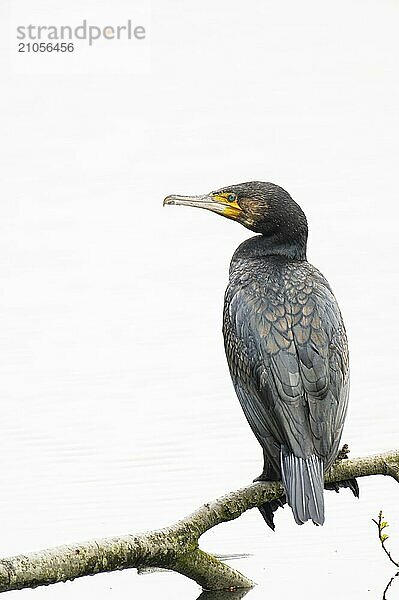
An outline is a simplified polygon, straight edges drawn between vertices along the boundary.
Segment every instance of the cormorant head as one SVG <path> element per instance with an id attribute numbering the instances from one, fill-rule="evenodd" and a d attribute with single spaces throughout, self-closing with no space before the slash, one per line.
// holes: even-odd
<path id="1" fill-rule="evenodd" d="M 306 252 L 307 231 L 307 223 L 305 215 L 299 206 L 283 188 L 272 183 L 254 181 L 225 187 L 205 195 L 197 196 L 180 196 L 172 195 L 165 198 L 164 205 L 178 204 L 202 208 L 215 212 L 230 219 L 237 221 L 249 229 L 270 238 L 271 243 L 289 245 L 293 244 L 301 246 Z"/>

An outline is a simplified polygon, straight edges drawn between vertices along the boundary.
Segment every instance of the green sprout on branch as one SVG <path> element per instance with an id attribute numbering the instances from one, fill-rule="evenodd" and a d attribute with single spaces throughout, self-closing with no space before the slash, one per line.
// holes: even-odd
<path id="1" fill-rule="evenodd" d="M 378 516 L 378 520 L 372 519 L 376 525 L 378 529 L 379 540 L 384 551 L 391 563 L 395 565 L 399 569 L 399 562 L 395 561 L 386 546 L 386 542 L 389 538 L 389 536 L 385 531 L 389 524 L 384 518 L 381 510 Z M 383 593 L 383 600 L 387 600 L 387 592 L 389 588 L 392 584 L 395 578 L 399 576 L 399 571 L 390 579 Z"/>

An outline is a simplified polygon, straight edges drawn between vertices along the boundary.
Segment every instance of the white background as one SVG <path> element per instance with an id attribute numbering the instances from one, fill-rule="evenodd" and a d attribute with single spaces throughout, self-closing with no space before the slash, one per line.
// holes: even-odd
<path id="1" fill-rule="evenodd" d="M 309 258 L 328 278 L 340 303 L 349 334 L 352 376 L 351 402 L 344 437 L 355 456 L 398 447 L 398 210 L 398 3 L 393 1 L 286 1 L 152 2 L 126 2 L 20 0 L 1 7 L 0 374 L 1 411 L 0 440 L 0 555 L 5 556 L 69 542 L 167 525 L 202 503 L 250 481 L 261 470 L 261 452 L 242 415 L 227 372 L 221 333 L 221 311 L 230 255 L 249 232 L 238 225 L 203 211 L 161 206 L 168 193 L 202 193 L 229 184 L 256 179 L 273 181 L 285 187 L 306 211 L 310 225 Z M 325 527 L 296 526 L 288 509 L 277 515 L 277 532 L 272 534 L 255 511 L 206 535 L 202 546 L 217 553 L 251 552 L 252 557 L 234 564 L 260 584 L 248 597 L 255 599 L 278 593 L 280 598 L 334 598 L 340 593 L 352 598 L 379 598 L 392 572 L 379 547 L 371 519 L 382 508 L 391 525 L 392 551 L 399 557 L 399 489 L 391 479 L 362 480 L 359 502 L 346 493 L 326 494 L 327 516 Z M 79 24 L 84 18 L 107 25 L 132 19 L 148 23 L 148 36 L 139 52 L 136 42 L 104 41 L 66 56 L 44 55 L 18 56 L 15 26 L 29 22 Z M 128 571 L 8 595 L 38 599 L 98 597 L 196 598 L 200 591 L 194 583 L 172 574 L 144 576 Z"/>

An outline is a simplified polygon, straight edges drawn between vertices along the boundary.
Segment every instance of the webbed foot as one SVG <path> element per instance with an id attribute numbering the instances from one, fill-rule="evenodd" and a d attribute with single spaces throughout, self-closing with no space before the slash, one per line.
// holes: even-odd
<path id="1" fill-rule="evenodd" d="M 275 475 L 274 473 L 269 473 L 271 472 L 266 473 L 262 472 L 259 476 L 254 479 L 253 482 L 263 482 L 276 480 L 278 479 Z"/>
<path id="2" fill-rule="evenodd" d="M 275 529 L 274 518 L 274 514 L 279 507 L 283 508 L 287 501 L 285 495 L 280 498 L 265 503 L 258 507 L 260 512 L 266 523 L 274 532 Z"/>
<path id="3" fill-rule="evenodd" d="M 356 479 L 355 478 L 337 482 L 325 483 L 325 489 L 336 491 L 334 492 L 339 493 L 340 488 L 349 488 L 352 492 L 355 497 L 359 498 L 359 487 Z M 336 457 L 335 462 L 340 462 L 340 461 L 348 459 L 348 455 L 350 452 L 348 444 L 344 444 Z"/>
<path id="4" fill-rule="evenodd" d="M 278 508 L 283 507 L 286 503 L 286 497 L 284 496 L 278 499 L 275 499 L 265 503 L 258 507 L 261 514 L 266 523 L 273 531 L 275 530 L 274 517 L 274 513 Z M 272 465 L 265 451 L 264 452 L 264 465 L 262 473 L 258 477 L 254 479 L 254 482 L 273 481 L 279 481 L 280 476 Z"/>

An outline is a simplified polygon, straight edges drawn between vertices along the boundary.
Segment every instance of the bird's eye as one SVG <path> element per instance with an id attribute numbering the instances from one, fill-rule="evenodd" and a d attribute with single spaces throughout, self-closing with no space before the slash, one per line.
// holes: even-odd
<path id="1" fill-rule="evenodd" d="M 234 194 L 229 194 L 227 197 L 228 202 L 232 203 L 233 202 L 236 200 L 236 195 Z"/>

